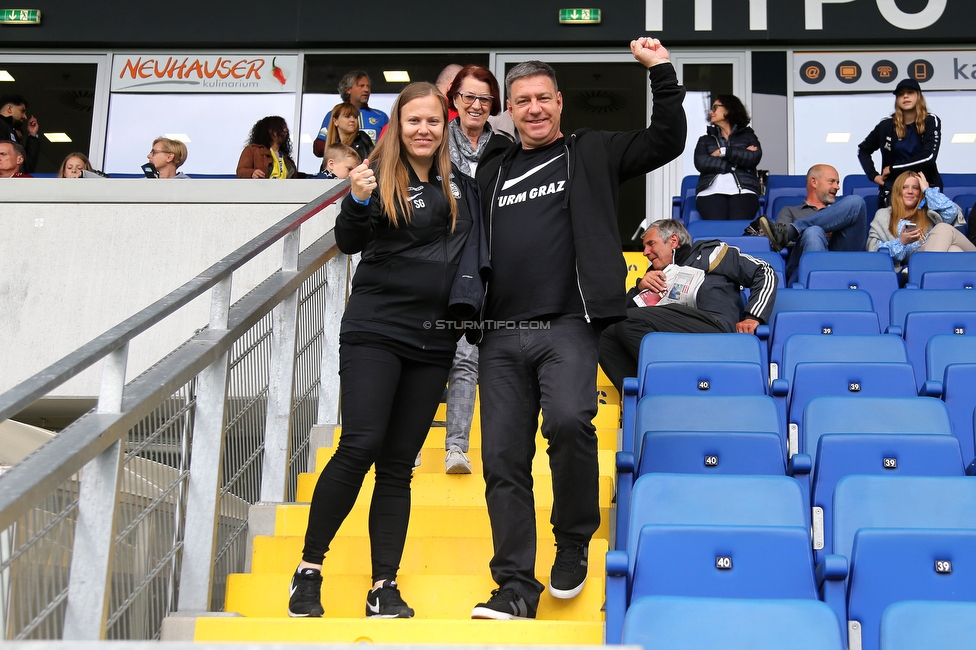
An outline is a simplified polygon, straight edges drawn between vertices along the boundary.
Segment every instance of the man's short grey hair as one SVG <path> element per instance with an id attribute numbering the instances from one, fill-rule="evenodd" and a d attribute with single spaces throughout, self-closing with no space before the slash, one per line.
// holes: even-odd
<path id="1" fill-rule="evenodd" d="M 555 70 L 549 65 L 541 61 L 535 60 L 530 60 L 519 64 L 514 67 L 507 73 L 505 78 L 506 90 L 506 97 L 511 98 L 511 87 L 514 82 L 520 79 L 542 75 L 550 78 L 553 84 L 554 90 L 558 92 L 558 88 Z"/>
<path id="2" fill-rule="evenodd" d="M 353 70 L 345 74 L 338 83 L 338 90 L 343 102 L 350 102 L 350 89 L 363 77 L 369 79 L 369 75 L 363 70 Z"/>
<path id="3" fill-rule="evenodd" d="M 690 246 L 692 242 L 689 232 L 680 221 L 673 219 L 664 219 L 653 222 L 649 225 L 646 232 L 657 227 L 659 235 L 662 240 L 667 239 L 673 234 L 678 235 L 679 246 Z"/>

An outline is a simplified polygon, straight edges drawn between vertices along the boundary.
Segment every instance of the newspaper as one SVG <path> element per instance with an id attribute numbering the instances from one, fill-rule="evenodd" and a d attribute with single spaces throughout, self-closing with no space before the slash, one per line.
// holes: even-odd
<path id="1" fill-rule="evenodd" d="M 663 271 L 666 277 L 667 287 L 660 293 L 645 289 L 632 299 L 640 307 L 673 304 L 681 304 L 697 309 L 697 293 L 704 280 L 705 274 L 703 270 L 692 267 L 669 264 Z"/>

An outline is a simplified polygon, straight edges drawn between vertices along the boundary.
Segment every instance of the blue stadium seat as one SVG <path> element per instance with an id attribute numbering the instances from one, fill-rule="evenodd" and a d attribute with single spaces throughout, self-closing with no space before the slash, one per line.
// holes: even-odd
<path id="1" fill-rule="evenodd" d="M 976 635 L 976 602 L 956 602 L 904 600 L 888 606 L 882 616 L 880 646 L 882 650 L 928 650 L 932 648 L 964 648 L 971 644 Z M 642 642 L 635 637 L 634 644 Z"/>
<path id="2" fill-rule="evenodd" d="M 855 534 L 852 556 L 848 604 L 848 621 L 858 621 L 858 626 L 850 625 L 851 647 L 859 647 L 865 650 L 879 650 L 882 616 L 889 605 L 908 599 L 923 600 L 976 602 L 976 530 L 918 530 L 865 528 Z M 964 645 L 972 647 L 976 640 L 970 637 Z M 860 644 L 855 638 L 860 631 Z"/>
<path id="3" fill-rule="evenodd" d="M 976 311 L 976 291 L 963 289 L 953 290 L 930 290 L 900 289 L 892 294 L 889 311 L 889 324 L 888 332 L 899 336 L 903 335 L 907 314 L 912 312 L 933 311 L 953 312 L 968 311 Z M 963 253 L 954 253 L 951 255 L 963 255 Z"/>
<path id="4" fill-rule="evenodd" d="M 800 196 L 805 199 L 806 195 L 806 175 L 792 175 L 770 174 L 767 179 L 765 199 L 766 214 L 771 220 L 775 220 L 776 214 L 769 211 L 774 205 L 778 197 L 783 196 L 793 197 Z"/>
<path id="5" fill-rule="evenodd" d="M 976 364 L 950 364 L 946 368 L 943 380 L 943 399 L 949 412 L 954 434 L 958 438 L 964 459 L 968 466 L 967 472 L 976 476 L 976 465 L 971 463 L 976 455 L 976 407 Z"/>
<path id="6" fill-rule="evenodd" d="M 783 257 L 780 253 L 769 251 L 751 251 L 745 254 L 755 258 L 761 259 L 771 265 L 777 276 L 777 287 L 779 291 L 785 288 L 785 280 L 786 276 L 785 269 L 785 261 Z"/>
<path id="7" fill-rule="evenodd" d="M 859 289 L 867 291 L 872 296 L 872 303 L 878 307 L 876 311 L 882 331 L 888 327 L 889 310 L 884 306 L 889 305 L 891 296 L 899 287 L 897 276 L 893 270 L 876 271 L 854 270 L 811 270 L 807 276 L 806 287 L 810 289 L 841 289 L 854 290 Z"/>
<path id="8" fill-rule="evenodd" d="M 788 337 L 794 334 L 847 335 L 857 335 L 880 334 L 880 328 L 877 314 L 872 311 L 807 311 L 779 311 L 773 319 L 769 344 L 770 379 L 778 378 L 782 357 L 783 346 Z"/>
<path id="9" fill-rule="evenodd" d="M 908 282 L 905 288 L 915 288 L 921 285 L 922 274 L 935 271 L 976 271 L 976 253 L 936 252 L 919 251 L 910 256 L 908 266 Z"/>
<path id="10" fill-rule="evenodd" d="M 850 251 L 810 251 L 803 254 L 799 262 L 797 281 L 792 288 L 813 288 L 808 286 L 808 276 L 811 271 L 895 271 L 892 259 L 886 252 Z"/>
<path id="11" fill-rule="evenodd" d="M 687 226 L 694 222 L 702 220 L 700 214 L 697 210 L 694 194 L 683 202 L 681 212 L 681 221 Z"/>
<path id="12" fill-rule="evenodd" d="M 794 193 L 785 193 L 775 197 L 771 203 L 766 203 L 771 207 L 766 212 L 767 217 L 773 221 L 777 220 L 781 210 L 786 207 L 799 206 L 803 205 L 807 197 L 805 189 Z"/>
<path id="13" fill-rule="evenodd" d="M 812 398 L 808 403 L 803 416 L 806 430 L 805 443 L 808 449 L 815 449 L 819 436 L 836 433 L 908 433 L 953 435 L 952 427 L 946 406 L 941 400 L 929 397 L 898 398 L 894 397 L 825 397 Z"/>
<path id="14" fill-rule="evenodd" d="M 943 184 L 943 192 L 946 196 L 953 197 L 962 194 L 976 194 L 976 174 L 968 173 L 941 173 Z"/>
<path id="15" fill-rule="evenodd" d="M 947 367 L 951 364 L 976 364 L 976 337 L 951 334 L 938 334 L 931 337 L 926 346 L 926 375 L 927 381 L 939 382 L 940 385 L 935 388 L 934 393 L 942 394 L 941 383 Z"/>
<path id="16" fill-rule="evenodd" d="M 698 220 L 689 224 L 687 229 L 692 239 L 704 239 L 713 238 L 724 239 L 725 237 L 742 236 L 744 229 L 752 222 L 748 220 Z"/>
<path id="17" fill-rule="evenodd" d="M 645 393 L 642 381 L 645 376 L 645 369 L 648 363 L 670 361 L 680 362 L 685 361 L 697 362 L 718 361 L 756 363 L 763 367 L 763 374 L 765 382 L 765 364 L 762 346 L 757 338 L 735 333 L 718 333 L 700 334 L 652 332 L 642 338 L 638 359 L 637 381 L 625 379 L 623 389 L 622 425 L 623 429 L 623 451 L 634 452 L 634 447 L 636 405 Z"/>
<path id="18" fill-rule="evenodd" d="M 923 273 L 921 278 L 920 285 L 920 289 L 934 289 L 938 290 L 953 289 L 967 289 L 972 290 L 976 285 L 976 270 L 969 271 L 931 271 Z"/>
<path id="19" fill-rule="evenodd" d="M 642 438 L 636 477 L 652 472 L 702 474 L 775 475 L 786 475 L 786 460 L 781 437 L 778 432 L 676 431 L 648 431 Z M 618 485 L 624 479 L 618 479 Z"/>
<path id="20" fill-rule="evenodd" d="M 769 241 L 766 237 L 752 236 L 730 236 L 719 238 L 729 246 L 733 246 L 746 253 L 761 252 L 771 252 Z M 693 241 L 710 238 L 693 238 Z"/>
<path id="21" fill-rule="evenodd" d="M 976 529 L 976 482 L 970 477 L 899 477 L 852 475 L 839 480 L 834 492 L 833 535 L 827 542 L 830 556 L 824 558 L 824 570 L 835 567 L 838 572 L 850 563 L 843 560 L 851 558 L 855 534 L 864 528 L 921 528 Z M 822 599 L 833 608 L 839 619 L 846 616 L 847 581 L 829 580 L 822 584 Z"/>
<path id="22" fill-rule="evenodd" d="M 888 335 L 842 335 L 794 334 L 786 340 L 783 350 L 783 361 L 778 378 L 771 383 L 770 394 L 776 399 L 782 419 L 786 422 L 791 394 L 795 387 L 794 373 L 799 363 L 908 363 L 904 341 L 899 337 Z M 791 426 L 788 432 L 789 454 L 798 453 L 799 429 Z"/>
<path id="23" fill-rule="evenodd" d="M 915 370 L 917 384 L 921 386 L 927 378 L 925 350 L 929 340 L 933 336 L 943 334 L 971 335 L 976 333 L 976 311 L 970 312 L 954 312 L 921 311 L 908 313 L 905 319 L 904 337 L 908 351 L 909 358 Z M 931 378 L 941 380 L 941 375 Z"/>
<path id="24" fill-rule="evenodd" d="M 964 217 L 968 218 L 976 202 L 976 194 L 972 193 L 965 193 L 963 194 L 958 194 L 953 196 L 952 199 L 961 209 L 962 207 Z"/>
<path id="25" fill-rule="evenodd" d="M 697 174 L 685 176 L 682 180 L 679 196 L 672 197 L 672 218 L 679 221 L 682 217 L 682 209 L 684 201 L 690 196 L 693 201 L 695 194 L 695 188 L 700 175 Z"/>
<path id="26" fill-rule="evenodd" d="M 670 650 L 778 650 L 785 648 L 797 650 L 847 650 L 842 641 L 839 623 L 831 609 L 819 601 L 793 599 L 781 600 L 690 598 L 651 596 L 635 600 L 626 614 L 622 643 L 629 645 L 641 645 L 647 650 L 666 648 Z M 906 646 L 894 650 L 909 650 Z"/>
<path id="27" fill-rule="evenodd" d="M 786 476 L 706 476 L 683 474 L 652 473 L 640 477 L 634 484 L 631 509 L 621 530 L 621 515 L 618 509 L 618 534 L 617 545 L 621 550 L 610 551 L 606 559 L 607 580 L 606 584 L 607 598 L 606 625 L 608 643 L 619 642 L 629 590 L 629 577 L 634 575 L 636 554 L 627 550 L 637 550 L 641 530 L 647 525 L 768 526 L 807 527 L 807 508 L 797 482 Z"/>
<path id="28" fill-rule="evenodd" d="M 874 311 L 874 307 L 869 293 L 862 290 L 834 290 L 784 289 L 777 292 L 771 319 L 777 314 L 784 311 Z"/>
<path id="29" fill-rule="evenodd" d="M 844 177 L 842 185 L 842 195 L 849 195 L 854 194 L 864 197 L 868 206 L 868 222 L 872 219 L 874 214 L 877 210 L 877 198 L 879 186 L 863 174 L 850 174 Z"/>
<path id="30" fill-rule="evenodd" d="M 616 542 L 618 549 L 625 541 L 632 492 L 640 462 L 637 452 L 645 447 L 644 438 L 653 431 L 728 432 L 751 434 L 761 432 L 778 434 L 780 454 L 785 455 L 785 435 L 781 429 L 775 403 L 770 397 L 763 395 L 749 395 L 729 396 L 696 394 L 692 395 L 649 395 L 641 399 L 636 410 L 636 425 L 624 430 L 622 449 L 616 456 L 617 492 Z M 685 449 L 693 449 L 690 439 Z M 753 441 L 757 446 L 764 443 Z"/>

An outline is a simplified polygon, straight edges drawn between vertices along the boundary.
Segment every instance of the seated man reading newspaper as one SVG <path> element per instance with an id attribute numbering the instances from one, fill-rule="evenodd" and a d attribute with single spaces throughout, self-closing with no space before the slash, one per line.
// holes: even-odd
<path id="1" fill-rule="evenodd" d="M 698 333 L 733 332 L 754 334 L 757 325 L 767 322 L 775 300 L 777 281 L 775 271 L 763 260 L 744 253 L 718 240 L 700 240 L 693 244 L 688 232 L 679 221 L 664 219 L 652 223 L 645 232 L 643 240 L 644 254 L 651 263 L 647 271 L 627 295 L 631 302 L 627 319 L 605 328 L 600 341 L 600 364 L 619 392 L 625 376 L 636 376 L 640 342 L 644 335 L 653 331 Z M 740 287 L 751 289 L 745 312 L 740 318 Z"/>

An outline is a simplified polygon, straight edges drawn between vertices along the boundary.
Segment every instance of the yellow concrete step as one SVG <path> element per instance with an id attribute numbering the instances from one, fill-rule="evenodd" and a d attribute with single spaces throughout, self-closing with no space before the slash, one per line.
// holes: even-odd
<path id="1" fill-rule="evenodd" d="M 444 506 L 485 506 L 485 485 L 483 476 L 479 474 L 461 475 L 448 475 L 441 473 L 419 473 L 414 476 L 411 482 L 411 497 L 413 505 Z M 536 505 L 542 507 L 552 507 L 552 476 L 543 474 L 533 474 Z M 309 502 L 319 473 L 301 473 L 298 478 L 296 502 Z M 613 479 L 607 475 L 601 475 L 599 483 L 600 492 L 599 501 L 601 507 L 609 507 L 613 494 Z M 366 477 L 357 502 L 361 502 L 372 494 L 374 484 L 371 472 Z"/>
<path id="2" fill-rule="evenodd" d="M 456 536 L 490 538 L 491 532 L 486 506 L 454 507 L 447 509 L 442 507 L 412 505 L 408 536 L 420 538 Z M 275 535 L 305 536 L 309 510 L 308 504 L 284 504 L 276 507 Z M 339 529 L 337 536 L 351 535 L 364 537 L 368 535 L 368 502 L 359 501 Z M 542 540 L 552 536 L 551 509 L 536 507 L 537 536 Z M 609 539 L 609 507 L 601 509 L 601 524 L 594 538 Z"/>
<path id="3" fill-rule="evenodd" d="M 422 464 L 415 470 L 415 474 L 436 474 L 445 472 L 444 458 L 445 452 L 443 440 L 436 444 L 431 444 L 430 436 L 421 453 Z M 599 449 L 598 456 L 601 475 L 614 476 L 615 472 L 615 451 L 608 449 Z M 548 456 L 542 449 L 538 449 L 533 461 L 532 473 L 536 475 L 551 475 Z M 334 454 L 335 447 L 320 447 L 316 453 L 316 471 L 320 473 Z M 479 448 L 472 447 L 467 454 L 471 460 L 473 474 L 483 474 L 483 468 Z"/>
<path id="4" fill-rule="evenodd" d="M 400 574 L 475 576 L 487 574 L 489 561 L 493 554 L 491 538 L 453 537 L 420 538 L 408 536 L 400 566 Z M 256 536 L 254 540 L 251 573 L 288 574 L 293 572 L 301 558 L 304 536 Z M 324 561 L 322 571 L 324 575 L 370 575 L 369 539 L 365 536 L 343 536 L 334 539 Z M 536 574 L 548 575 L 555 557 L 555 546 L 551 535 L 538 538 Z M 607 539 L 595 539 L 591 541 L 593 558 L 601 558 L 606 554 Z M 602 560 L 593 564 L 603 565 Z"/>
<path id="5" fill-rule="evenodd" d="M 422 619 L 469 619 L 472 607 L 489 598 L 491 590 L 496 588 L 486 564 L 477 575 L 431 575 L 403 573 L 397 579 L 404 598 Z M 273 573 L 231 574 L 228 579 L 224 610 L 250 617 L 287 617 L 290 573 Z M 606 542 L 590 544 L 592 553 L 588 578 L 583 590 L 577 597 L 567 600 L 555 599 L 545 590 L 540 601 L 538 619 L 603 622 L 602 606 L 605 598 L 605 564 L 604 559 Z M 328 618 L 363 618 L 366 593 L 371 585 L 369 573 L 352 575 L 344 574 L 325 574 L 323 583 L 322 604 Z M 536 578 L 545 585 L 548 581 L 548 569 Z M 597 547 L 602 547 L 603 555 L 596 556 Z"/>
<path id="6" fill-rule="evenodd" d="M 412 619 L 300 619 L 201 617 L 196 620 L 194 640 L 198 642 L 233 642 L 246 643 L 269 642 L 412 644 L 456 644 L 494 646 L 503 645 L 599 645 L 603 643 L 604 623 L 548 620 L 524 621 L 451 620 Z"/>

